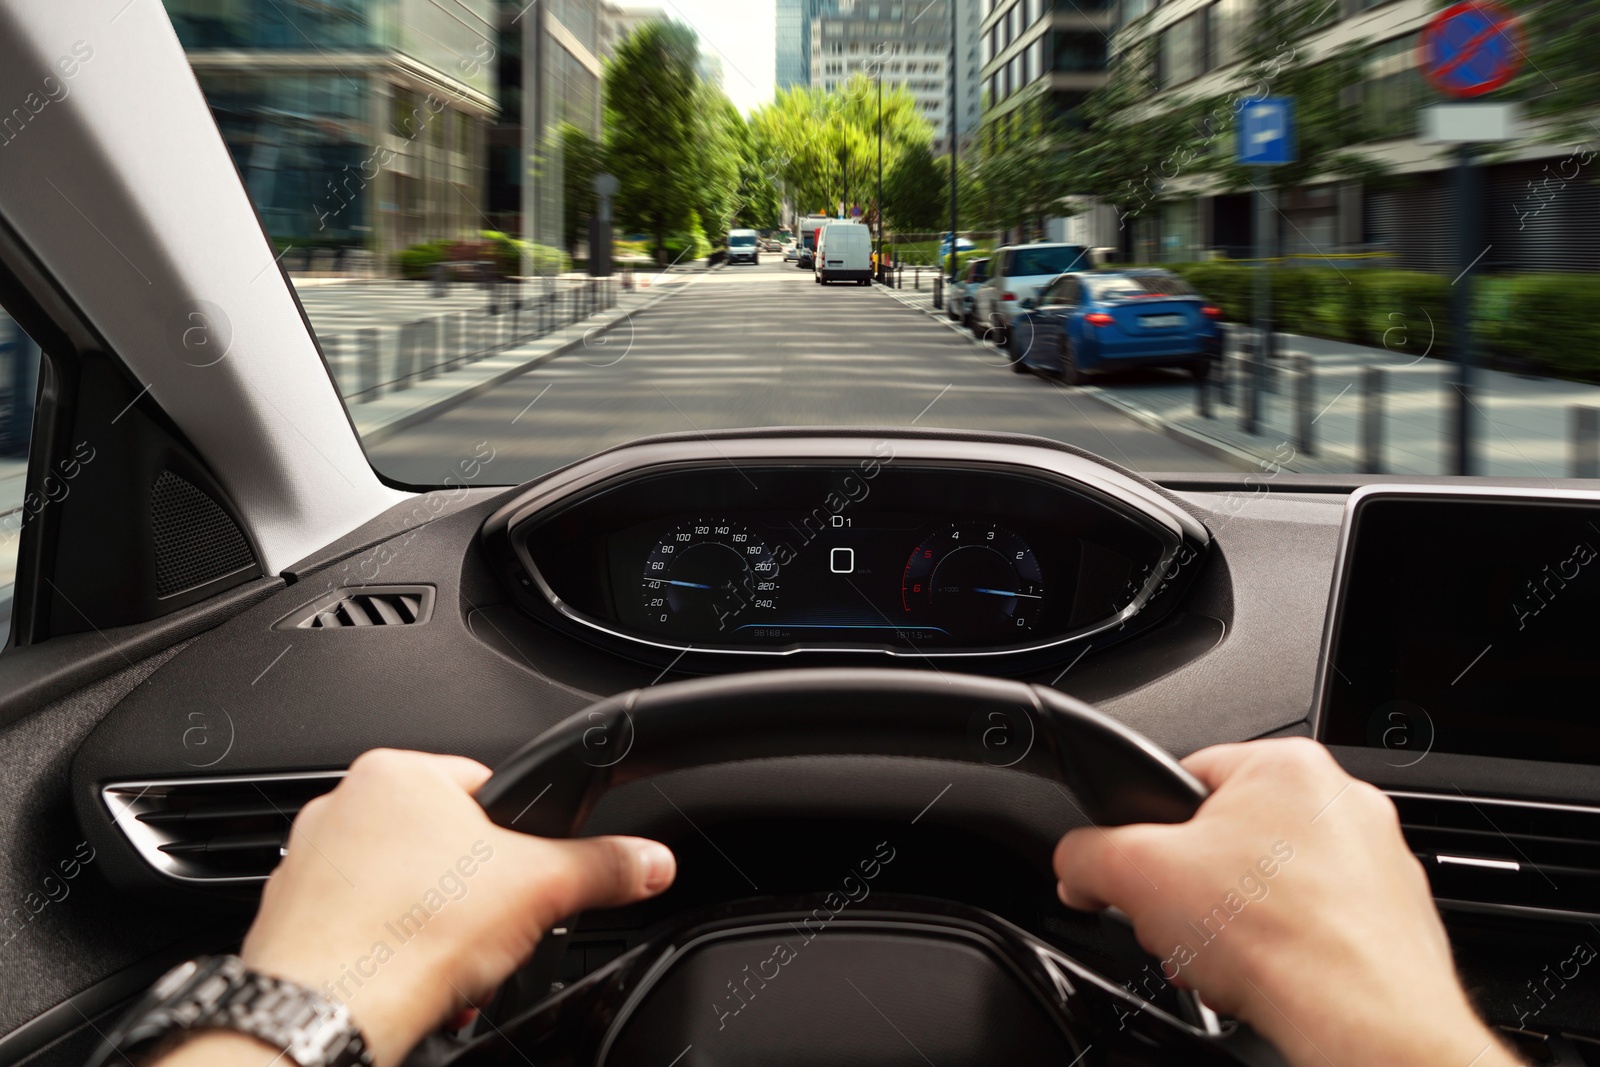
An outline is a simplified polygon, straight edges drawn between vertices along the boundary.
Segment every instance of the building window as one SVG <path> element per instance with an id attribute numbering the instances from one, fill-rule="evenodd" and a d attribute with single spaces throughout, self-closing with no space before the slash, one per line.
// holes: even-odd
<path id="1" fill-rule="evenodd" d="M 1049 38 L 1053 55 L 1048 67 L 1056 71 L 1076 73 L 1105 71 L 1107 42 L 1103 34 L 1090 31 L 1054 31 Z"/>
<path id="2" fill-rule="evenodd" d="M 1208 17 L 1207 48 L 1209 62 L 1208 69 L 1216 69 L 1242 60 L 1250 15 L 1250 0 L 1218 0 L 1205 11 Z"/>
<path id="3" fill-rule="evenodd" d="M 1364 132 L 1368 138 L 1378 140 L 1412 136 L 1415 132 L 1415 113 L 1423 101 L 1424 91 L 1422 78 L 1414 60 L 1415 38 L 1408 36 L 1375 45 L 1369 53 L 1365 65 L 1365 79 L 1362 86 L 1362 108 Z"/>
<path id="4" fill-rule="evenodd" d="M 1202 68 L 1203 53 L 1201 35 L 1198 31 L 1201 24 L 1197 17 L 1191 16 L 1172 24 L 1162 33 L 1160 41 L 1162 80 L 1158 83 L 1164 88 L 1182 84 L 1198 76 Z"/>

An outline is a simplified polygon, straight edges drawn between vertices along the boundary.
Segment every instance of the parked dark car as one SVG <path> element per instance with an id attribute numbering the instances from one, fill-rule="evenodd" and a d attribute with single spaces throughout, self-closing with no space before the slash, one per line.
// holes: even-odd
<path id="1" fill-rule="evenodd" d="M 1222 335 L 1217 322 L 1223 313 L 1175 273 L 1157 269 L 1070 272 L 1047 285 L 1013 325 L 1014 370 L 1021 374 L 1033 370 L 1057 375 L 1070 384 L 1080 384 L 1092 373 L 1142 367 L 1177 367 L 1190 370 L 1197 378 L 1206 376 L 1221 356 Z"/>

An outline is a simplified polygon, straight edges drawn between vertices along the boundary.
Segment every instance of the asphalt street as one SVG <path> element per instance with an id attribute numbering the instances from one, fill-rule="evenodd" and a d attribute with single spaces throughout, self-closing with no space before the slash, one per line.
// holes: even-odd
<path id="1" fill-rule="evenodd" d="M 875 287 L 813 285 L 810 273 L 772 258 L 760 265 L 715 269 L 660 305 L 634 314 L 610 332 L 371 448 L 371 457 L 381 473 L 410 484 L 441 484 L 462 459 L 494 455 L 477 479 L 483 484 L 523 482 L 612 445 L 652 434 L 780 425 L 908 425 L 1027 433 L 1069 442 L 1137 470 L 1159 472 L 1230 470 L 1220 461 L 1150 429 L 1059 383 L 1013 373 L 997 351 L 982 347 Z"/>

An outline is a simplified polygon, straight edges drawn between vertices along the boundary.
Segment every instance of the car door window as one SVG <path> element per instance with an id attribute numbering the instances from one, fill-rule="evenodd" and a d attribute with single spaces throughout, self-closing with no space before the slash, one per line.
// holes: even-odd
<path id="1" fill-rule="evenodd" d="M 0 311 L 0 637 L 9 631 L 18 550 L 23 527 L 48 501 L 27 498 L 26 484 L 30 441 L 41 351 L 16 322 Z"/>

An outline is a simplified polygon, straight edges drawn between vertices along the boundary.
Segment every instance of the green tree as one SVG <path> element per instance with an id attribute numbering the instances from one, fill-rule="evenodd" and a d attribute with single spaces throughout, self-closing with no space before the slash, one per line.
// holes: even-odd
<path id="1" fill-rule="evenodd" d="M 1600 103 L 1600 69 L 1591 50 L 1600 35 L 1600 0 L 1509 0 L 1508 6 L 1520 15 L 1525 41 L 1522 47 L 1529 60 L 1512 83 L 1497 95 L 1521 100 L 1529 117 L 1541 121 L 1538 137 L 1551 142 L 1594 146 L 1600 139 L 1593 116 Z"/>
<path id="2" fill-rule="evenodd" d="M 618 222 L 625 228 L 650 234 L 657 263 L 665 264 L 668 235 L 688 228 L 690 216 L 706 200 L 702 180 L 704 118 L 698 111 L 704 99 L 696 69 L 698 42 L 693 31 L 680 23 L 660 21 L 643 24 L 620 44 L 604 79 L 604 99 L 607 121 L 608 155 L 620 184 L 616 204 Z"/>
<path id="3" fill-rule="evenodd" d="M 597 198 L 593 185 L 594 178 L 605 169 L 602 145 L 578 127 L 563 122 L 557 127 L 556 135 L 560 145 L 563 159 L 564 227 L 564 248 L 574 249 L 578 241 L 587 237 L 589 221 L 597 209 Z"/>
<path id="4" fill-rule="evenodd" d="M 887 228 L 906 233 L 925 233 L 940 230 L 947 225 L 948 191 L 949 157 L 935 161 L 929 146 L 915 143 L 903 151 L 885 173 L 883 214 Z"/>
<path id="5" fill-rule="evenodd" d="M 797 87 L 784 91 L 752 116 L 751 124 L 763 149 L 771 153 L 762 161 L 802 213 L 836 210 L 840 199 L 866 204 L 876 195 L 879 106 L 878 85 L 859 74 L 838 91 L 829 93 L 819 87 Z M 901 153 L 918 144 L 929 145 L 934 133 L 908 90 L 899 85 L 882 88 L 883 162 L 886 176 Z"/>

